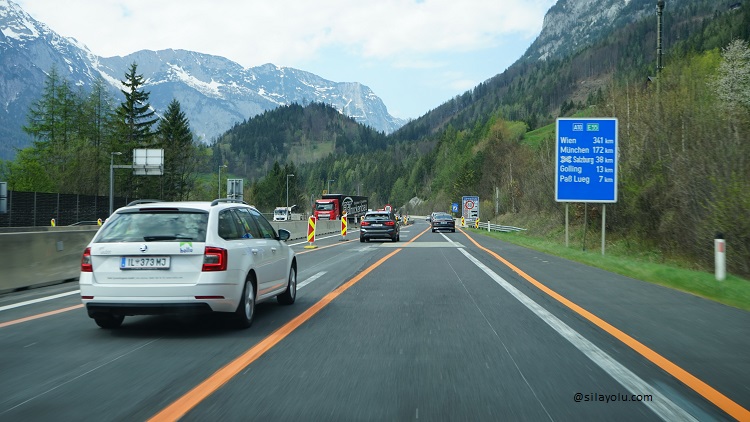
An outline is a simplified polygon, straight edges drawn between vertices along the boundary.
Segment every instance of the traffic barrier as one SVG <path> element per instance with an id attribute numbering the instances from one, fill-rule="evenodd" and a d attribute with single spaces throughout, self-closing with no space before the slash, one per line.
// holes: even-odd
<path id="1" fill-rule="evenodd" d="M 316 219 L 314 216 L 310 216 L 308 222 L 307 240 L 309 244 L 303 248 L 308 249 L 317 248 L 314 244 L 315 240 L 315 231 Z"/>
<path id="2" fill-rule="evenodd" d="M 488 231 L 509 232 L 516 232 L 525 231 L 528 229 L 516 227 L 500 225 L 487 222 L 483 222 L 478 225 L 482 229 L 486 228 Z"/>
<path id="3" fill-rule="evenodd" d="M 0 292 L 6 292 L 26 288 L 48 285 L 74 279 L 79 276 L 81 257 L 86 246 L 97 232 L 98 227 L 94 226 L 58 227 L 15 228 L 13 233 L 3 229 L 0 233 L 0 267 L 2 267 L 2 276 L 0 276 Z"/>
<path id="4" fill-rule="evenodd" d="M 341 241 L 346 241 L 347 229 L 348 221 L 347 214 L 343 214 L 341 221 L 341 237 L 342 235 Z"/>

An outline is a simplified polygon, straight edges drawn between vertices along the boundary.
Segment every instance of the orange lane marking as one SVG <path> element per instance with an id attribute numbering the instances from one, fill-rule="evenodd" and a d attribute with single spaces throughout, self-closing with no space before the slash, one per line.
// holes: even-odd
<path id="1" fill-rule="evenodd" d="M 0 324 L 0 328 L 2 328 L 13 325 L 37 319 L 61 313 L 81 308 L 85 305 L 82 304 L 72 306 L 40 314 L 30 316 L 19 319 L 6 322 Z"/>
<path id="2" fill-rule="evenodd" d="M 177 421 L 205 399 L 215 392 L 239 373 L 290 334 L 301 325 L 306 322 L 340 295 L 386 261 L 402 250 L 404 248 L 398 248 L 376 262 L 354 277 L 325 296 L 311 307 L 249 349 L 237 358 L 213 374 L 184 395 L 152 417 L 148 422 Z M 427 231 L 421 233 L 406 243 L 411 243 Z"/>
<path id="3" fill-rule="evenodd" d="M 750 421 L 750 412 L 746 409 L 682 368 L 661 355 L 615 327 L 536 280 L 514 265 L 494 252 L 482 246 L 462 230 L 472 243 L 500 261 L 529 282 L 547 294 L 616 338 L 673 376 L 724 411 L 728 414 L 740 421 Z"/>

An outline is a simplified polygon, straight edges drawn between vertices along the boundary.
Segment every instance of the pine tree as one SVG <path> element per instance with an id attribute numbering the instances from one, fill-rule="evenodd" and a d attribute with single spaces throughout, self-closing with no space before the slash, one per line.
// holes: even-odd
<path id="1" fill-rule="evenodd" d="M 141 148 L 153 148 L 155 134 L 151 128 L 158 120 L 148 101 L 150 93 L 142 89 L 145 81 L 142 74 L 137 74 L 137 65 L 134 61 L 125 76 L 125 81 L 120 81 L 126 89 L 120 90 L 125 97 L 125 99 L 116 110 L 116 121 L 118 126 L 116 132 L 118 139 L 115 145 L 118 151 L 122 152 L 125 156 L 131 156 L 133 150 Z M 124 182 L 126 196 L 132 198 L 137 196 L 141 198 L 160 196 L 158 181 L 150 180 L 144 180 L 144 176 L 138 176 L 128 175 Z"/>
<path id="2" fill-rule="evenodd" d="M 174 99 L 169 105 L 157 128 L 158 138 L 157 146 L 164 149 L 164 160 L 163 193 L 162 198 L 166 200 L 184 200 L 188 198 L 195 180 L 195 172 L 197 165 L 197 154 L 188 120 L 181 108 L 180 103 Z"/>

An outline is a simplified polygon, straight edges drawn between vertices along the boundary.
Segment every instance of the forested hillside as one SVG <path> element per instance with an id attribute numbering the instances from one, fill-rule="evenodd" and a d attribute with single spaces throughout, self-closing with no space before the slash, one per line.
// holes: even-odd
<path id="1" fill-rule="evenodd" d="M 268 111 L 235 126 L 219 138 L 214 147 L 215 164 L 224 163 L 228 165 L 229 171 L 253 179 L 266 176 L 275 162 L 292 163 L 305 163 L 318 161 L 333 154 L 338 155 L 358 154 L 367 151 L 383 150 L 387 144 L 387 139 L 384 134 L 373 129 L 359 124 L 353 119 L 340 113 L 332 106 L 316 103 L 304 106 L 293 104 Z"/>

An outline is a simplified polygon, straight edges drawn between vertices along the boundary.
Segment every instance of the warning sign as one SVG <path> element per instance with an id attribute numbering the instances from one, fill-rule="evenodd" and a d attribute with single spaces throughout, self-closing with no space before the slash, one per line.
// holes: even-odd
<path id="1" fill-rule="evenodd" d="M 462 217 L 469 221 L 476 221 L 479 217 L 479 196 L 462 196 Z"/>

